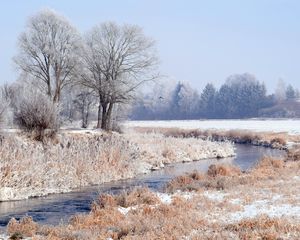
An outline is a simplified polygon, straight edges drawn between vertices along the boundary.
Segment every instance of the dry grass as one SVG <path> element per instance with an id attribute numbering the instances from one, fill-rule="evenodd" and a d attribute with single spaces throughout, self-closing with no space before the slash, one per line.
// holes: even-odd
<path id="1" fill-rule="evenodd" d="M 38 226 L 30 220 L 25 225 L 12 220 L 9 225 L 10 233 L 20 232 L 21 234 L 33 236 L 37 239 L 105 239 L 109 238 L 116 239 L 300 239 L 300 218 L 292 218 L 287 215 L 283 217 L 270 217 L 266 215 L 260 215 L 250 218 L 232 219 L 232 214 L 243 211 L 244 205 L 255 204 L 257 200 L 271 201 L 274 206 L 273 194 L 280 194 L 287 197 L 281 204 L 293 204 L 288 201 L 291 193 L 297 190 L 298 178 L 293 177 L 299 175 L 300 169 L 300 162 L 285 162 L 274 159 L 265 158 L 250 172 L 242 173 L 235 167 L 220 165 L 212 165 L 206 174 L 195 172 L 179 177 L 172 181 L 173 189 L 176 193 L 171 195 L 172 199 L 170 204 L 163 203 L 156 193 L 144 188 L 136 189 L 116 195 L 101 195 L 98 200 L 93 203 L 91 212 L 86 215 L 76 215 L 70 220 L 69 224 L 52 227 L 46 226 Z M 177 192 L 178 189 L 185 190 L 194 183 L 198 188 L 189 198 L 185 198 L 183 193 Z M 217 191 L 212 187 L 208 187 L 204 183 L 212 185 L 218 180 L 222 180 L 225 184 L 225 188 L 221 191 Z M 284 183 L 291 184 L 289 188 L 283 188 Z M 235 198 L 239 198 L 239 203 L 234 203 Z M 295 200 L 293 207 L 300 203 Z M 126 209 L 125 213 L 119 209 Z M 266 206 L 271 203 L 265 202 Z M 297 195 L 292 195 L 297 199 Z"/>
<path id="2" fill-rule="evenodd" d="M 18 221 L 15 218 L 11 219 L 7 227 L 7 231 L 9 235 L 17 237 L 17 235 L 20 239 L 24 237 L 32 237 L 36 233 L 38 228 L 38 224 L 33 221 L 31 217 L 25 217 Z"/>
<path id="3" fill-rule="evenodd" d="M 241 174 L 241 172 L 239 168 L 231 165 L 217 165 L 213 164 L 212 166 L 211 164 L 207 172 L 207 175 L 211 177 L 224 176 L 237 176 Z"/>
<path id="4" fill-rule="evenodd" d="M 299 145 L 294 145 L 293 147 L 289 148 L 287 152 L 288 154 L 288 159 L 294 161 L 299 161 L 300 159 L 300 149 Z"/>
<path id="5" fill-rule="evenodd" d="M 15 134 L 9 135 L 2 138 L 0 152 L 1 157 L 0 170 L 0 184 L 1 200 L 19 199 L 56 192 L 65 192 L 77 187 L 103 183 L 104 182 L 132 177 L 140 173 L 139 168 L 139 152 L 136 145 L 129 142 L 122 136 L 115 134 L 100 133 L 86 134 L 64 133 L 60 134 L 54 139 L 48 139 L 44 143 L 35 141 L 22 134 L 17 135 Z"/>
<path id="6" fill-rule="evenodd" d="M 279 206 L 288 206 L 292 210 L 299 206 L 300 161 L 286 161 L 270 158 L 263 158 L 250 172 L 241 172 L 238 168 L 228 165 L 211 165 L 206 173 L 195 172 L 175 178 L 166 186 L 166 192 L 172 199 L 170 204 L 164 203 L 156 193 L 144 188 L 136 189 L 116 195 L 103 194 L 93 203 L 91 212 L 86 215 L 76 215 L 70 219 L 69 224 L 57 226 L 41 226 L 36 224 L 29 219 L 19 221 L 11 220 L 8 227 L 10 234 L 18 233 L 25 236 L 31 236 L 35 239 L 109 239 L 241 239 L 300 239 L 300 221 L 299 214 L 292 217 L 287 212 L 285 217 L 271 217 L 267 215 L 258 215 L 254 217 L 247 217 L 233 218 L 234 214 L 243 212 L 247 206 L 254 206 L 260 202 L 263 209 L 280 204 Z M 122 156 L 121 152 L 110 149 L 111 153 L 103 151 L 104 159 L 109 159 L 110 164 Z M 140 150 L 145 152 L 150 145 L 142 145 Z M 159 155 L 163 153 L 167 156 L 172 155 L 169 151 L 159 151 Z M 4 169 L 3 174 L 10 175 L 10 169 Z M 272 197 L 280 195 L 280 202 Z M 145 139 L 140 142 L 146 141 L 150 135 L 145 135 Z M 156 140 L 152 136 L 153 145 Z M 87 166 L 81 165 L 79 170 Z M 111 144 L 108 136 L 106 140 Z M 184 196 L 192 191 L 188 197 Z M 160 145 L 157 149 L 163 149 Z M 172 144 L 177 141 L 173 140 Z"/>
<path id="7" fill-rule="evenodd" d="M 153 205 L 159 203 L 159 199 L 158 199 L 157 195 L 152 192 L 147 188 L 136 188 L 135 190 L 122 192 L 121 194 L 116 195 L 104 194 L 100 195 L 98 200 L 97 205 L 103 208 L 115 206 L 119 206 L 127 208 L 127 207 L 144 204 Z"/>
<path id="8" fill-rule="evenodd" d="M 166 191 L 173 193 L 179 190 L 184 192 L 187 191 L 192 191 L 196 190 L 197 191 L 201 189 L 211 189 L 224 190 L 225 188 L 229 188 L 235 186 L 238 182 L 239 178 L 237 177 L 241 175 L 241 171 L 237 167 L 229 165 L 217 164 L 219 165 L 212 164 L 209 168 L 206 174 L 198 173 L 200 172 L 195 172 L 182 176 L 177 177 L 172 180 L 168 183 L 166 187 Z"/>
<path id="9" fill-rule="evenodd" d="M 259 162 L 250 172 L 246 172 L 242 173 L 240 169 L 236 167 L 231 165 L 216 164 L 211 165 L 208 170 L 206 174 L 195 172 L 182 176 L 177 177 L 172 180 L 167 184 L 166 189 L 167 192 L 173 193 L 177 191 L 195 191 L 203 190 L 214 189 L 218 190 L 233 189 L 237 186 L 251 184 L 255 185 L 256 184 L 267 179 L 277 179 L 290 174 L 291 176 L 299 174 L 300 167 L 300 163 L 294 163 L 290 162 L 286 163 L 283 159 L 276 159 L 269 157 L 263 157 Z"/>
<path id="10" fill-rule="evenodd" d="M 280 149 L 286 149 L 287 142 L 300 142 L 300 136 L 293 135 L 289 135 L 284 132 L 280 133 L 264 132 L 253 132 L 246 130 L 230 130 L 226 131 L 220 130 L 206 130 L 194 129 L 192 130 L 176 128 L 161 128 L 139 127 L 135 127 L 135 131 L 142 133 L 161 133 L 168 137 L 183 138 L 198 138 L 206 140 L 221 141 L 231 141 L 237 143 L 258 145 Z"/>
<path id="11" fill-rule="evenodd" d="M 195 139 L 179 139 L 172 137 L 165 137 L 160 134 L 128 134 L 108 133 L 95 131 L 87 132 L 69 132 L 65 131 L 49 138 L 45 138 L 43 142 L 33 140 L 31 135 L 20 133 L 12 133 L 2 137 L 0 143 L 0 153 L 1 157 L 0 168 L 0 200 L 22 199 L 34 196 L 40 196 L 57 192 L 68 192 L 75 188 L 122 179 L 131 178 L 139 174 L 148 172 L 152 169 L 162 168 L 166 163 L 198 160 L 207 158 L 232 156 L 235 152 L 231 143 L 217 143 Z"/>
<path id="12" fill-rule="evenodd" d="M 296 239 L 300 232 L 300 224 L 296 224 L 289 220 L 281 218 L 271 218 L 267 216 L 263 215 L 252 219 L 244 219 L 239 222 L 234 224 L 230 224 L 224 227 L 224 230 L 227 231 L 236 233 L 240 239 L 264 239 L 266 240 L 281 239 L 279 236 L 286 235 L 291 239 Z"/>
<path id="13" fill-rule="evenodd" d="M 143 156 L 142 157 L 145 162 L 157 168 L 167 163 L 178 162 L 186 162 L 196 160 L 211 158 L 216 158 L 229 157 L 234 155 L 234 149 L 233 145 L 229 142 L 223 142 L 223 143 L 208 141 L 203 140 L 192 137 L 187 137 L 183 139 L 172 136 L 167 136 L 160 133 L 146 132 L 148 133 L 138 133 L 132 132 L 124 135 L 128 140 L 138 145 L 141 152 Z"/>

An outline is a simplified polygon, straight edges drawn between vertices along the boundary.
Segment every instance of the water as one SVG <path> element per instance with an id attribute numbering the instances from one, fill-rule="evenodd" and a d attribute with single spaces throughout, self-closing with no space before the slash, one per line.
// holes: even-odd
<path id="1" fill-rule="evenodd" d="M 283 157 L 285 153 L 284 151 L 248 145 L 236 145 L 236 157 L 220 159 L 210 159 L 184 163 L 169 164 L 163 169 L 128 180 L 117 181 L 96 186 L 88 187 L 83 188 L 71 193 L 49 195 L 49 196 L 19 201 L 5 202 L 0 203 L 0 226 L 3 227 L 7 225 L 9 219 L 13 217 L 17 219 L 27 215 L 32 216 L 35 221 L 44 224 L 52 224 L 54 225 L 67 222 L 71 216 L 77 213 L 86 213 L 90 211 L 91 203 L 96 199 L 99 194 L 104 192 L 115 193 L 137 186 L 147 186 L 152 189 L 160 191 L 166 183 L 176 176 L 196 170 L 201 171 L 207 171 L 209 165 L 216 163 L 230 163 L 240 167 L 242 170 L 246 170 L 252 167 L 264 155 L 276 157 Z"/>

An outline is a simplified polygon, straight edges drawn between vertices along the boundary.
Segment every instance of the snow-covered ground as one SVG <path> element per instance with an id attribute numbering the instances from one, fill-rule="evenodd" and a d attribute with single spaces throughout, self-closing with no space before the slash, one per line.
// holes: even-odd
<path id="1" fill-rule="evenodd" d="M 268 119 L 264 120 L 252 119 L 246 120 L 187 120 L 155 121 L 128 121 L 124 123 L 125 126 L 132 127 L 159 127 L 174 128 L 172 127 L 187 129 L 200 129 L 205 130 L 209 129 L 222 130 L 248 130 L 260 132 L 268 131 L 269 132 L 287 132 L 290 134 L 300 134 L 300 119 Z"/>

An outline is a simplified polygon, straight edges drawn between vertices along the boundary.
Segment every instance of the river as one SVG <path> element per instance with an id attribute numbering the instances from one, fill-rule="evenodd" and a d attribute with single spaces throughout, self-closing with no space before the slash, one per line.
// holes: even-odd
<path id="1" fill-rule="evenodd" d="M 107 192 L 110 193 L 116 193 L 126 189 L 129 189 L 135 186 L 146 186 L 159 192 L 171 178 L 196 170 L 201 171 L 207 171 L 209 165 L 216 163 L 230 163 L 240 167 L 244 171 L 254 166 L 261 157 L 265 155 L 276 157 L 284 157 L 285 151 L 256 146 L 246 145 L 236 145 L 236 156 L 231 158 L 217 159 L 208 159 L 184 163 L 168 164 L 165 168 L 143 175 L 137 177 L 133 179 L 112 182 L 76 190 L 74 192 L 61 194 L 55 194 L 44 197 L 34 198 L 19 201 L 3 202 L 0 203 L 0 227 L 4 227 L 8 224 L 9 219 L 13 217 L 17 219 L 27 215 L 32 216 L 35 221 L 44 224 L 50 224 L 54 225 L 67 222 L 70 217 L 75 214 L 89 212 L 91 204 L 97 197 L 101 193 Z"/>

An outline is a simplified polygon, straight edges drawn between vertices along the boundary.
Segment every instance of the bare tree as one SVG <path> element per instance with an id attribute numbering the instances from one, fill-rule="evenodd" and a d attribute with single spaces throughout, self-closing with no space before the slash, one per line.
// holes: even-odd
<path id="1" fill-rule="evenodd" d="M 19 40 L 19 53 L 14 60 L 20 69 L 34 77 L 37 82 L 47 95 L 49 95 L 54 102 L 58 102 L 60 100 L 61 90 L 67 85 L 71 83 L 74 78 L 73 74 L 78 64 L 77 55 L 81 48 L 80 44 L 81 42 L 80 37 L 75 28 L 62 16 L 50 10 L 43 10 L 29 19 L 26 29 L 26 31 L 21 34 Z"/>
<path id="2" fill-rule="evenodd" d="M 113 108 L 115 103 L 124 104 L 134 98 L 136 89 L 144 83 L 158 77 L 156 70 L 157 62 L 156 52 L 154 48 L 154 41 L 144 35 L 143 31 L 140 27 L 133 25 L 118 25 L 111 22 L 107 22 L 93 28 L 86 36 L 86 44 L 85 53 L 83 56 L 83 66 L 86 68 L 82 71 L 82 84 L 87 87 L 92 89 L 97 94 L 99 103 L 98 112 L 98 122 L 97 127 L 108 130 L 110 125 Z"/>

